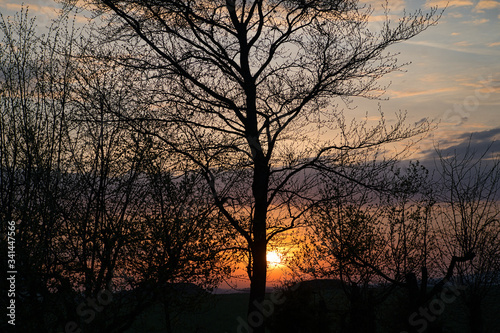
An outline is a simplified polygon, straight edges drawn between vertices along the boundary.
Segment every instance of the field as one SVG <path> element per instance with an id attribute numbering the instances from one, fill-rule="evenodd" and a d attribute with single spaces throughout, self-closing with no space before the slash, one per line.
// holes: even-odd
<path id="1" fill-rule="evenodd" d="M 329 286 L 321 285 L 320 288 L 308 287 L 283 294 L 268 294 L 267 307 L 262 311 L 266 314 L 253 316 L 255 321 L 265 318 L 269 332 L 353 332 L 396 333 L 401 332 L 401 324 L 405 317 L 402 313 L 402 303 L 405 295 L 400 291 L 395 291 L 381 301 L 377 290 L 373 289 L 360 298 L 360 302 L 350 301 L 345 291 L 337 286 Z M 193 306 L 171 314 L 170 318 L 172 331 L 166 330 L 166 319 L 163 305 L 157 304 L 141 315 L 126 333 L 158 333 L 162 332 L 183 333 L 193 332 L 216 333 L 245 333 L 252 331 L 242 322 L 246 315 L 248 294 L 242 293 L 207 295 Z M 458 297 L 454 298 L 451 290 L 444 296 L 438 296 L 432 304 L 413 317 L 414 327 L 417 331 L 426 327 L 428 332 L 438 332 L 459 333 L 480 332 L 471 330 L 469 311 L 462 298 Z M 500 333 L 500 288 L 496 288 L 484 298 L 482 304 L 482 332 Z M 273 299 L 278 299 L 282 304 L 269 305 Z M 354 302 L 358 305 L 353 307 Z"/>
<path id="2" fill-rule="evenodd" d="M 176 333 L 200 332 L 211 333 L 225 333 L 236 332 L 238 324 L 237 317 L 245 318 L 248 299 L 248 294 L 242 293 L 235 293 L 231 294 L 209 295 L 194 309 L 186 310 L 179 314 L 174 314 L 171 319 L 172 325 L 172 331 Z M 166 333 L 164 309 L 161 304 L 157 304 L 138 319 L 127 333 L 140 333 L 138 332 L 162 333 Z"/>

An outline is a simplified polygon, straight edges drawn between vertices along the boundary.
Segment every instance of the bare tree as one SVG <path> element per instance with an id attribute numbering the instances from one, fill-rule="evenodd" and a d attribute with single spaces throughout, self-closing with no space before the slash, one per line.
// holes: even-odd
<path id="1" fill-rule="evenodd" d="M 267 267 L 266 256 L 267 245 L 277 234 L 295 227 L 307 208 L 302 197 L 305 193 L 313 191 L 315 178 L 307 176 L 307 170 L 333 163 L 343 151 L 371 147 L 408 138 L 425 131 L 426 125 L 415 128 L 403 126 L 403 117 L 398 118 L 394 126 L 388 129 L 383 118 L 374 128 L 358 123 L 350 127 L 345 124 L 341 109 L 331 106 L 335 98 L 347 100 L 352 96 L 376 97 L 380 91 L 376 84 L 377 79 L 399 68 L 393 55 L 384 51 L 388 46 L 413 37 L 438 21 L 435 8 L 428 14 L 417 13 L 404 16 L 393 27 L 387 19 L 377 32 L 367 28 L 372 10 L 353 1 L 262 1 L 126 1 L 93 1 L 91 7 L 109 23 L 102 30 L 117 50 L 111 55 L 116 65 L 126 65 L 141 71 L 147 89 L 140 92 L 151 108 L 143 113 L 121 113 L 120 117 L 127 120 L 136 130 L 159 137 L 179 159 L 202 172 L 218 210 L 226 222 L 226 230 L 244 240 L 249 260 L 248 269 L 251 285 L 248 313 L 259 310 L 258 303 L 264 300 Z M 337 139 L 323 140 L 311 133 L 317 129 L 337 134 Z M 288 212 L 287 216 L 273 217 L 271 210 Z"/>
<path id="2" fill-rule="evenodd" d="M 78 326 L 85 331 L 120 332 L 126 330 L 140 313 L 160 300 L 165 305 L 167 319 L 170 311 L 167 300 L 173 299 L 171 284 L 181 282 L 194 282 L 210 288 L 217 280 L 217 258 L 216 237 L 209 232 L 213 203 L 199 182 L 199 177 L 192 174 L 173 175 L 172 165 L 179 165 L 162 144 L 150 136 L 131 132 L 126 123 L 116 115 L 128 112 L 140 113 L 144 105 L 131 87 L 138 79 L 135 72 L 122 68 L 118 69 L 107 67 L 93 57 L 89 57 L 89 52 L 106 52 L 84 38 L 83 44 L 74 60 L 79 65 L 72 86 L 71 112 L 72 136 L 72 192 L 60 203 L 65 209 L 60 252 L 65 254 L 69 262 L 64 266 L 66 275 L 71 285 L 83 291 L 80 300 L 96 298 L 105 290 L 114 293 L 114 306 L 101 307 L 102 314 L 93 316 L 82 315 L 76 303 L 68 312 L 76 312 Z"/>
<path id="3" fill-rule="evenodd" d="M 323 259 L 323 263 L 312 262 L 320 276 L 342 276 L 342 269 L 351 278 L 365 275 L 371 283 L 381 278 L 405 289 L 408 294 L 408 311 L 403 315 L 407 326 L 412 314 L 442 292 L 446 283 L 452 281 L 468 288 L 459 292 L 469 311 L 470 328 L 478 332 L 484 331 L 485 303 L 498 284 L 498 226 L 499 157 L 486 151 L 480 155 L 471 149 L 470 143 L 462 146 L 464 153 L 455 151 L 447 156 L 439 150 L 435 174 L 431 175 L 417 163 L 411 163 L 406 171 L 395 168 L 386 174 L 386 179 L 378 179 L 377 183 L 384 186 L 369 188 L 367 183 L 360 185 L 344 184 L 344 178 L 325 174 L 321 203 L 311 210 L 311 219 L 316 239 L 315 246 L 308 251 Z M 300 267 L 306 272 L 311 267 Z M 377 179 L 371 175 L 368 179 Z M 411 331 L 417 327 L 408 327 Z"/>
<path id="4" fill-rule="evenodd" d="M 417 217 L 418 210 L 414 201 L 415 189 L 421 186 L 423 182 L 418 182 L 418 166 L 407 173 L 395 167 L 394 162 L 387 163 L 370 161 L 370 156 L 363 156 L 364 162 L 349 161 L 343 166 L 344 170 L 341 176 L 327 171 L 322 173 L 321 199 L 308 215 L 312 241 L 303 257 L 297 258 L 295 265 L 301 272 L 310 273 L 319 278 L 335 278 L 340 280 L 349 299 L 349 306 L 341 317 L 343 321 L 343 331 L 352 332 L 374 330 L 377 326 L 375 319 L 375 305 L 381 303 L 394 292 L 396 286 L 406 286 L 405 276 L 420 268 L 420 253 L 424 248 L 418 238 L 429 236 L 422 229 L 425 224 Z M 365 179 L 363 183 L 346 180 L 346 174 L 352 179 Z"/>
<path id="5" fill-rule="evenodd" d="M 321 203 L 311 210 L 310 218 L 314 242 L 308 253 L 320 259 L 312 263 L 319 277 L 336 277 L 348 282 L 363 286 L 376 284 L 380 286 L 375 295 L 365 291 L 363 305 L 380 303 L 398 287 L 405 292 L 405 299 L 395 324 L 411 331 L 415 329 L 409 321 L 419 308 L 425 305 L 443 290 L 444 285 L 451 280 L 459 265 L 469 262 L 474 256 L 474 251 L 457 251 L 445 258 L 440 258 L 445 242 L 436 231 L 436 218 L 439 214 L 437 206 L 442 207 L 443 202 L 439 202 L 440 189 L 424 167 L 417 163 L 410 163 L 407 169 L 401 169 L 397 164 L 381 173 L 369 175 L 366 171 L 375 169 L 364 167 L 358 169 L 350 167 L 352 178 L 370 179 L 370 183 L 358 184 L 346 183 L 345 177 L 325 174 Z M 356 319 L 354 311 L 351 316 L 354 331 L 358 331 L 363 323 L 362 319 Z M 311 268 L 307 266 L 298 268 L 306 272 Z M 384 291 L 382 287 L 388 281 L 389 287 Z M 361 173 L 365 177 L 355 177 L 355 173 Z M 372 322 L 365 327 L 374 327 L 376 323 Z M 369 309 L 365 309 L 364 313 L 369 313 Z"/>
<path id="6" fill-rule="evenodd" d="M 35 19 L 30 19 L 26 9 L 13 18 L 1 19 L 0 28 L 3 36 L 0 49 L 0 193 L 2 221 L 16 221 L 18 226 L 16 237 L 16 268 L 18 272 L 18 329 L 25 331 L 63 331 L 72 325 L 83 331 L 121 332 L 127 329 L 141 312 L 156 302 L 173 298 L 169 284 L 191 281 L 209 288 L 216 283 L 218 269 L 224 269 L 222 254 L 216 247 L 219 236 L 211 232 L 214 220 L 213 203 L 199 179 L 199 174 L 172 175 L 172 165 L 179 165 L 164 147 L 149 136 L 132 133 L 125 122 L 115 115 L 125 109 L 140 113 L 148 104 L 139 103 L 131 86 L 139 80 L 132 71 L 108 68 L 88 57 L 88 40 L 82 37 L 78 44 L 75 37 L 76 31 L 63 15 L 44 36 L 37 33 Z M 5 232 L 7 223 L 2 222 L 1 228 Z M 126 293 L 128 289 L 134 289 L 133 295 Z"/>
<path id="7" fill-rule="evenodd" d="M 460 294 L 469 311 L 469 323 L 471 332 L 485 332 L 489 329 L 484 325 L 485 309 L 498 306 L 487 302 L 488 295 L 494 297 L 500 278 L 500 224 L 499 220 L 500 212 L 499 202 L 500 198 L 500 161 L 497 154 L 490 153 L 491 146 L 483 152 L 474 151 L 471 145 L 473 135 L 462 151 L 447 156 L 443 151 L 437 150 L 439 158 L 437 162 L 437 169 L 439 173 L 439 180 L 442 185 L 439 209 L 436 213 L 439 233 L 442 240 L 441 253 L 443 261 L 449 260 L 450 257 L 463 255 L 467 253 L 474 253 L 475 257 L 471 260 L 457 264 L 456 271 L 458 281 L 468 289 Z"/>
<path id="8" fill-rule="evenodd" d="M 1 18 L 0 29 L 2 36 L 0 51 L 0 215 L 3 231 L 7 221 L 17 222 L 16 239 L 16 269 L 19 275 L 17 283 L 19 329 L 28 331 L 41 330 L 52 324 L 53 316 L 46 317 L 47 309 L 57 309 L 57 304 L 50 296 L 54 280 L 60 276 L 57 247 L 53 241 L 60 227 L 61 212 L 58 201 L 66 194 L 63 187 L 66 178 L 64 174 L 68 164 L 66 143 L 68 138 L 67 103 L 69 96 L 69 81 L 74 68 L 71 62 L 71 49 L 68 45 L 73 29 L 63 30 L 56 25 L 50 27 L 46 35 L 37 35 L 35 20 L 29 18 L 28 10 L 23 8 L 14 18 Z"/>

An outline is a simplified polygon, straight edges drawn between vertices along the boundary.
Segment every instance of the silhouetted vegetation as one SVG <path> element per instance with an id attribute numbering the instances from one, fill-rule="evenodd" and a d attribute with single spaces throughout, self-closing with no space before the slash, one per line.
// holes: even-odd
<path id="1" fill-rule="evenodd" d="M 400 113 L 389 127 L 383 114 L 372 127 L 367 119 L 348 123 L 337 98 L 349 105 L 351 96 L 378 98 L 377 79 L 400 68 L 386 47 L 413 37 L 437 22 L 437 11 L 407 15 L 393 25 L 388 20 L 376 30 L 369 26 L 370 10 L 353 1 L 86 1 L 85 8 L 104 20 L 98 25 L 79 26 L 68 19 L 74 1 L 65 1 L 67 8 L 44 35 L 38 34 L 35 23 L 24 9 L 14 18 L 2 18 L 0 25 L 0 185 L 1 257 L 7 252 L 5 235 L 8 221 L 16 222 L 17 326 L 18 332 L 169 332 L 235 330 L 282 332 L 391 332 L 444 329 L 453 318 L 466 314 L 471 332 L 492 332 L 500 277 L 499 200 L 500 163 L 498 157 L 469 150 L 463 155 L 439 155 L 434 168 L 402 161 L 416 139 L 431 129 L 427 121 L 409 127 Z M 266 294 L 267 250 L 298 229 L 302 243 L 289 264 L 297 273 L 314 279 L 284 286 L 278 294 Z M 231 276 L 238 265 L 245 267 L 251 284 L 249 294 L 214 295 L 209 292 Z M 431 320 L 422 315 L 421 309 L 446 304 Z M 401 150 L 391 155 L 383 147 L 389 143 L 402 143 Z M 4 279 L 1 293 L 9 289 Z"/>

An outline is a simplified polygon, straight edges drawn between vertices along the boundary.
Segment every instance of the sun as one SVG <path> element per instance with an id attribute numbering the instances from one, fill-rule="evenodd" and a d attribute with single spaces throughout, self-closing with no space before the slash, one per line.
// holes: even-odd
<path id="1" fill-rule="evenodd" d="M 277 252 L 273 251 L 268 251 L 266 256 L 268 264 L 269 265 L 276 266 L 281 264 L 281 257 Z"/>

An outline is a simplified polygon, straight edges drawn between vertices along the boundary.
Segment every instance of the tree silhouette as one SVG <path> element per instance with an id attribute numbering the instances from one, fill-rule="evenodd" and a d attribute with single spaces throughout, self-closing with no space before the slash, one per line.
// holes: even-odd
<path id="1" fill-rule="evenodd" d="M 125 119 L 137 131 L 155 136 L 164 142 L 179 161 L 202 173 L 228 233 L 234 237 L 229 247 L 235 250 L 242 241 L 247 257 L 251 286 L 248 312 L 258 311 L 258 304 L 264 300 L 266 281 L 266 248 L 274 236 L 295 227 L 301 221 L 303 214 L 315 201 L 313 192 L 318 180 L 311 175 L 311 170 L 325 167 L 336 173 L 335 162 L 348 151 L 361 150 L 412 137 L 428 129 L 425 123 L 417 127 L 405 127 L 401 115 L 392 127 L 387 127 L 383 116 L 378 124 L 370 128 L 366 122 L 346 124 L 341 108 L 333 106 L 336 101 L 348 103 L 351 96 L 376 97 L 381 93 L 376 81 L 383 76 L 400 68 L 394 55 L 384 51 L 389 45 L 411 38 L 437 22 L 438 16 L 433 8 L 427 15 L 419 12 L 402 17 L 393 25 L 385 15 L 386 21 L 374 29 L 370 29 L 371 8 L 362 6 L 356 1 L 307 0 L 303 1 L 256 0 L 222 1 L 103 1 L 86 2 L 107 24 L 102 28 L 103 38 L 114 45 L 115 49 L 107 55 L 113 66 L 123 65 L 139 70 L 143 76 L 134 88 L 149 108 L 139 113 L 120 113 L 121 119 Z M 312 134 L 327 132 L 329 137 Z M 263 326 L 254 331 L 263 332 Z"/>
<path id="2" fill-rule="evenodd" d="M 44 37 L 37 35 L 35 20 L 29 17 L 27 9 L 23 8 L 14 18 L 1 17 L 0 22 L 0 98 L 0 215 L 2 233 L 6 231 L 7 221 L 16 221 L 15 249 L 16 269 L 19 273 L 17 281 L 18 319 L 17 324 L 20 330 L 35 331 L 43 327 L 46 313 L 58 317 L 59 304 L 49 296 L 53 283 L 62 275 L 57 254 L 59 250 L 54 240 L 61 226 L 59 201 L 68 193 L 63 189 L 68 177 L 64 173 L 68 165 L 66 141 L 68 136 L 67 103 L 69 96 L 69 79 L 74 69 L 71 59 L 71 50 L 63 37 L 64 32 L 58 26 L 52 26 Z M 6 239 L 1 238 L 2 254 L 6 251 Z M 66 53 L 59 54 L 60 49 L 66 49 Z"/>
<path id="3" fill-rule="evenodd" d="M 0 194 L 0 217 L 4 222 L 16 221 L 16 252 L 18 319 L 16 323 L 19 330 L 43 332 L 64 331 L 69 327 L 85 332 L 122 332 L 131 326 L 138 315 L 153 304 L 167 300 L 173 303 L 180 298 L 174 283 L 194 282 L 205 287 L 217 285 L 218 269 L 225 269 L 223 255 L 215 246 L 220 241 L 212 226 L 216 217 L 206 184 L 199 181 L 200 174 L 193 172 L 172 175 L 166 164 L 174 163 L 169 152 L 151 137 L 130 132 L 126 124 L 117 117 L 114 110 L 127 109 L 142 110 L 129 86 L 136 80 L 132 71 L 115 71 L 88 57 L 88 38 L 75 38 L 78 32 L 63 15 L 51 27 L 46 35 L 41 35 L 24 7 L 15 17 L 0 20 Z M 7 238 L 1 237 L 2 253 L 7 257 Z M 0 287 L 6 295 L 9 287 L 4 280 Z M 0 229 L 6 233 L 8 223 L 1 222 Z"/>
<path id="4" fill-rule="evenodd" d="M 475 151 L 471 144 L 474 136 L 472 134 L 463 152 L 448 154 L 440 150 L 437 151 L 439 158 L 437 166 L 441 188 L 439 200 L 440 204 L 437 212 L 438 230 L 442 239 L 441 254 L 444 262 L 451 257 L 468 253 L 475 253 L 474 259 L 456 264 L 456 277 L 459 283 L 468 287 L 460 295 L 469 311 L 469 323 L 471 332 L 483 332 L 488 330 L 485 324 L 485 309 L 492 308 L 498 305 L 488 303 L 488 295 L 496 296 L 500 275 L 500 242 L 498 238 L 500 230 L 500 209 L 499 205 L 500 183 L 500 158 L 492 149 L 493 141 L 485 151 Z"/>

